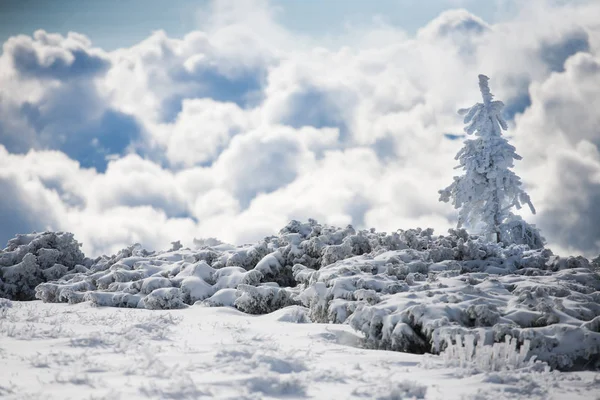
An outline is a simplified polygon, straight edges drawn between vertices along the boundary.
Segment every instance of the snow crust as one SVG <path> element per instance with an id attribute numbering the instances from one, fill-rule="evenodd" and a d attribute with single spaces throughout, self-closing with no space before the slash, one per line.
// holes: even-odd
<path id="1" fill-rule="evenodd" d="M 448 235 L 435 235 L 430 228 L 385 233 L 327 226 L 310 219 L 307 223 L 292 221 L 275 236 L 268 237 L 256 244 L 237 247 L 199 241 L 201 248 L 192 249 L 176 246 L 165 252 L 148 252 L 136 244 L 112 256 L 103 256 L 93 260 L 78 258 L 83 262 L 72 267 L 72 271 L 51 282 L 40 283 L 35 289 L 36 297 L 46 302 L 91 303 L 95 305 L 160 310 L 187 308 L 191 305 L 206 307 L 230 306 L 249 314 L 266 314 L 292 306 L 295 312 L 277 316 L 282 321 L 346 324 L 362 335 L 362 345 L 371 348 L 416 353 L 441 353 L 459 336 L 472 335 L 478 345 L 501 343 L 511 336 L 517 349 L 528 343 L 527 361 L 532 356 L 556 369 L 600 368 L 600 277 L 583 257 L 560 258 L 547 249 L 531 249 L 525 245 L 505 245 L 487 242 L 462 230 L 450 230 Z M 18 263 L 29 257 L 25 251 L 31 240 L 6 252 L 23 254 Z"/>

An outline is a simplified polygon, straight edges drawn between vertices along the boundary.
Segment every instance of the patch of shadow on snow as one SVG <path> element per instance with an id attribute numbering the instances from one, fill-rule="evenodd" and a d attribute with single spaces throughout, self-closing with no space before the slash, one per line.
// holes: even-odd
<path id="1" fill-rule="evenodd" d="M 253 377 L 247 380 L 246 381 L 246 387 L 250 393 L 260 393 L 266 396 L 281 398 L 304 398 L 308 397 L 307 394 L 308 384 L 296 376 L 284 376 L 276 374 L 269 374 L 259 377 Z"/>
<path id="2" fill-rule="evenodd" d="M 333 342 L 340 345 L 354 347 L 359 348 L 363 348 L 364 338 L 359 335 L 339 329 L 334 329 L 328 327 L 325 332 L 315 335 L 328 342 Z"/>

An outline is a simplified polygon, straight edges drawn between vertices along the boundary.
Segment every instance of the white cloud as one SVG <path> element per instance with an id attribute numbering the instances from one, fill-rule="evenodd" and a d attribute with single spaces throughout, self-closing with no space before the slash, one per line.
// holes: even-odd
<path id="1" fill-rule="evenodd" d="M 531 85 L 532 106 L 516 120 L 517 147 L 524 158 L 522 163 L 531 178 L 532 189 L 531 194 L 538 204 L 539 214 L 537 221 L 546 236 L 553 243 L 569 252 L 582 251 L 591 256 L 598 252 L 600 232 L 600 160 L 598 149 L 600 142 L 600 118 L 598 114 L 600 87 L 600 59 L 590 54 L 580 53 L 567 60 L 564 72 L 551 75 L 546 81 Z"/>
<path id="2" fill-rule="evenodd" d="M 446 11 L 441 14 L 434 20 L 418 31 L 419 38 L 434 41 L 449 39 L 452 40 L 469 40 L 469 38 L 474 38 L 490 29 L 489 25 L 480 18 L 470 13 L 464 9 L 456 9 Z"/>
<path id="3" fill-rule="evenodd" d="M 181 190 L 177 185 L 173 174 L 148 160 L 144 160 L 136 155 L 128 155 L 117 160 L 110 162 L 105 173 L 97 176 L 92 182 L 88 182 L 86 194 L 88 199 L 88 206 L 92 209 L 110 214 L 112 208 L 122 206 L 134 207 L 143 206 L 150 206 L 164 211 L 166 215 L 173 217 L 187 215 L 187 203 Z"/>
<path id="4" fill-rule="evenodd" d="M 3 238 L 32 227 L 30 215 L 46 228 L 72 230 L 90 253 L 108 252 L 137 241 L 150 248 L 164 248 L 177 238 L 189 245 L 194 237 L 215 237 L 234 242 L 249 242 L 276 231 L 290 219 L 314 218 L 330 224 L 350 224 L 387 230 L 428 225 L 442 232 L 453 225 L 456 212 L 438 200 L 437 190 L 450 183 L 460 142 L 445 139 L 444 133 L 460 133 L 462 126 L 455 110 L 478 101 L 477 73 L 489 74 L 493 93 L 507 104 L 508 114 L 516 116 L 508 133 L 524 160 L 516 165 L 540 214 L 523 216 L 541 226 L 552 247 L 571 252 L 598 253 L 600 215 L 594 211 L 600 206 L 598 133 L 600 30 L 594 20 L 600 9 L 596 2 L 557 6 L 544 2 L 526 3 L 516 17 L 491 25 L 464 10 L 446 11 L 411 38 L 395 27 L 381 23 L 330 41 L 298 36 L 273 21 L 275 10 L 265 2 L 217 1 L 203 17 L 203 30 L 176 40 L 159 31 L 135 46 L 107 53 L 95 48 L 80 34 L 63 36 L 37 32 L 33 38 L 22 36 L 9 39 L 0 58 L 0 143 L 9 150 L 0 155 L 0 177 L 20 207 L 2 203 L 0 212 L 12 210 L 14 223 L 1 232 Z"/>
<path id="5" fill-rule="evenodd" d="M 286 127 L 276 127 L 260 128 L 234 137 L 230 145 L 221 155 L 214 165 L 212 169 L 220 186 L 229 190 L 246 206 L 258 193 L 269 193 L 294 181 L 303 170 L 309 169 L 314 157 L 303 144 L 300 137 L 302 133 Z"/>
<path id="6" fill-rule="evenodd" d="M 174 123 L 161 127 L 163 132 L 166 150 L 166 156 L 170 163 L 176 166 L 181 165 L 188 167 L 200 164 L 212 163 L 216 158 L 228 145 L 233 136 L 247 130 L 252 126 L 249 121 L 249 116 L 235 104 L 216 102 L 210 99 L 185 99 L 182 108 Z"/>

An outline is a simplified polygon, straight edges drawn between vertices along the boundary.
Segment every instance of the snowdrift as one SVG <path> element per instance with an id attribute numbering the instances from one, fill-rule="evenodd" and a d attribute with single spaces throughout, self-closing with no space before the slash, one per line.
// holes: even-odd
<path id="1" fill-rule="evenodd" d="M 527 245 L 502 246 L 470 236 L 463 230 L 450 230 L 448 235 L 436 236 L 431 229 L 399 231 L 389 234 L 373 231 L 355 231 L 351 226 L 341 229 L 310 221 L 304 224 L 293 220 L 276 235 L 254 244 L 236 247 L 214 241 L 197 241 L 197 249 L 182 248 L 178 242 L 167 252 L 148 252 L 136 244 L 112 256 L 103 256 L 94 260 L 83 258 L 70 234 L 54 233 L 18 236 L 0 256 L 2 296 L 25 299 L 35 283 L 35 296 L 45 302 L 88 302 L 101 306 L 159 309 L 175 309 L 194 304 L 209 306 L 232 306 L 249 314 L 264 314 L 292 305 L 304 307 L 297 322 L 326 322 L 346 324 L 363 333 L 366 347 L 416 353 L 439 353 L 460 336 L 471 335 L 488 344 L 499 343 L 510 337 L 530 346 L 529 354 L 561 370 L 600 368 L 600 277 L 583 257 L 558 258 L 548 249 L 531 250 Z M 45 249 L 52 249 L 52 262 L 45 260 Z M 43 273 L 57 265 L 54 271 L 61 276 Z"/>

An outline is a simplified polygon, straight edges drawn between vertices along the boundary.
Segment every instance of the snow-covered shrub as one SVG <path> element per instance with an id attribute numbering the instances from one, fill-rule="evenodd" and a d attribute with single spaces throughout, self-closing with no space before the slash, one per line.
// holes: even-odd
<path id="1" fill-rule="evenodd" d="M 70 303 L 76 303 L 84 301 L 88 301 L 95 306 L 110 307 L 139 308 L 143 299 L 142 296 L 125 293 L 95 292 L 91 291 L 81 295 L 76 292 L 61 292 L 61 298 L 65 296 Z M 160 307 L 156 307 L 156 309 L 161 309 Z"/>
<path id="2" fill-rule="evenodd" d="M 540 249 L 544 247 L 545 240 L 541 235 L 538 229 L 533 225 L 529 224 L 519 216 L 510 214 L 506 221 L 499 226 L 499 234 L 500 242 L 507 246 L 511 244 L 524 244 L 533 249 Z"/>
<path id="3" fill-rule="evenodd" d="M 300 301 L 311 310 L 310 316 L 313 321 L 343 323 L 361 303 L 372 304 L 380 302 L 380 293 L 389 294 L 407 290 L 407 284 L 401 281 L 402 277 L 382 272 L 395 268 L 390 266 L 390 254 L 384 253 L 370 260 L 355 257 L 323 267 L 317 271 L 297 264 L 294 268 L 294 276 L 297 281 L 309 286 L 299 296 Z M 420 258 L 406 266 L 405 271 L 408 275 L 412 267 L 415 271 L 423 265 L 418 263 Z M 412 260 L 409 250 L 402 250 L 397 253 L 408 260 Z M 380 269 L 382 273 L 378 273 Z"/>
<path id="4" fill-rule="evenodd" d="M 290 292 L 286 289 L 274 286 L 252 286 L 245 284 L 240 284 L 237 288 L 238 292 L 237 297 L 233 305 L 240 310 L 250 314 L 266 314 L 285 307 L 296 304 L 292 299 Z"/>
<path id="5" fill-rule="evenodd" d="M 35 289 L 35 294 L 36 298 L 40 299 L 44 302 L 67 302 L 71 304 L 78 303 L 84 301 L 84 293 L 90 292 L 96 290 L 96 286 L 92 284 L 89 280 L 81 280 L 67 283 L 49 282 L 38 285 Z"/>
<path id="6" fill-rule="evenodd" d="M 529 339 L 531 354 L 557 368 L 593 368 L 600 354 L 600 306 L 600 277 L 584 257 L 555 257 L 549 249 L 532 249 L 526 244 L 492 243 L 458 228 L 445 235 L 435 235 L 431 229 L 400 230 L 390 234 L 321 225 L 312 220 L 307 223 L 292 221 L 277 235 L 266 238 L 254 245 L 234 246 L 215 241 L 204 241 L 198 249 L 181 248 L 160 252 L 149 252 L 136 245 L 124 249 L 115 255 L 99 257 L 68 268 L 66 274 L 54 281 L 39 284 L 36 288 L 36 297 L 48 302 L 91 302 L 96 305 L 158 309 L 180 308 L 191 305 L 235 307 L 247 313 L 268 313 L 291 305 L 302 306 L 299 318 L 317 322 L 346 323 L 364 334 L 366 347 L 421 353 L 442 351 L 454 336 L 485 332 L 486 345 L 504 342 L 506 335 L 522 344 Z M 31 265 L 49 264 L 60 256 L 53 250 L 36 253 L 19 259 Z M 49 265 L 44 270 L 48 279 L 61 275 L 65 269 Z"/>
<path id="7" fill-rule="evenodd" d="M 580 268 L 555 272 L 543 270 L 541 275 L 525 276 L 513 274 L 508 271 L 503 275 L 484 273 L 475 273 L 444 277 L 442 271 L 434 283 L 417 282 L 406 291 L 383 297 L 381 302 L 372 305 L 361 303 L 346 321 L 354 328 L 364 333 L 366 346 L 374 348 L 414 352 L 437 352 L 445 346 L 448 337 L 483 329 L 488 335 L 489 344 L 502 341 L 508 335 L 523 343 L 526 339 L 531 341 L 531 353 L 556 368 L 567 369 L 593 364 L 600 358 L 600 333 L 593 331 L 595 325 L 588 322 L 600 315 L 595 293 L 600 289 L 600 278 L 589 269 Z"/>
<path id="8" fill-rule="evenodd" d="M 420 228 L 415 229 L 410 229 L 406 231 L 402 231 L 400 235 L 401 239 L 406 243 L 409 248 L 416 250 L 427 250 L 428 246 L 432 239 L 433 230 L 430 228 L 423 230 Z"/>
<path id="9" fill-rule="evenodd" d="M 322 266 L 327 266 L 341 260 L 348 258 L 352 256 L 352 247 L 347 242 L 339 245 L 330 245 L 325 247 L 323 252 L 322 261 L 321 260 Z"/>
<path id="10" fill-rule="evenodd" d="M 373 254 L 377 255 L 383 252 L 392 250 L 399 250 L 406 249 L 408 246 L 406 242 L 402 240 L 401 236 L 399 232 L 394 232 L 390 234 L 386 234 L 385 232 L 376 232 L 375 229 L 371 229 L 367 235 Z"/>
<path id="11" fill-rule="evenodd" d="M 182 300 L 187 304 L 193 304 L 197 301 L 201 301 L 206 299 L 212 296 L 215 292 L 215 290 L 212 285 L 211 285 L 204 280 L 196 276 L 190 276 L 182 280 L 180 288 L 182 293 Z"/>
<path id="12" fill-rule="evenodd" d="M 533 367 L 536 363 L 535 356 L 529 357 L 530 341 L 526 339 L 521 346 L 517 347 L 519 343 L 517 339 L 506 336 L 504 341 L 495 343 L 491 345 L 483 345 L 485 339 L 483 333 L 477 341 L 475 334 L 468 334 L 463 336 L 459 335 L 453 338 L 448 338 L 446 347 L 440 354 L 446 367 L 455 367 L 472 370 L 479 372 L 490 372 L 508 370 L 513 370 Z M 542 366 L 547 364 L 539 363 Z"/>
<path id="13" fill-rule="evenodd" d="M 142 280 L 142 283 L 140 291 L 143 294 L 149 294 L 157 289 L 162 288 L 168 288 L 172 287 L 171 281 L 169 279 L 162 277 L 153 276 Z"/>
<path id="14" fill-rule="evenodd" d="M 16 300 L 35 300 L 35 287 L 41 283 L 58 279 L 74 271 L 79 264 L 78 270 L 85 270 L 84 263 L 84 256 L 80 249 L 80 245 L 73 237 L 72 233 L 54 232 L 43 232 L 17 236 L 9 241 L 6 248 L 0 251 L 0 297 Z"/>
<path id="15" fill-rule="evenodd" d="M 263 278 L 261 279 L 265 282 L 274 282 L 281 286 L 294 286 L 295 282 L 292 273 L 292 268 L 286 264 L 284 257 L 279 250 L 272 253 L 268 254 L 259 261 L 255 266 L 255 270 L 261 273 Z"/>
<path id="16" fill-rule="evenodd" d="M 185 304 L 182 299 L 181 291 L 176 288 L 159 288 L 152 291 L 152 292 L 142 299 L 142 301 L 146 309 L 152 309 L 159 310 L 183 308 Z"/>
<path id="17" fill-rule="evenodd" d="M 228 267 L 237 266 L 247 270 L 252 270 L 264 256 L 268 254 L 267 244 L 264 241 L 257 244 L 236 249 L 228 255 L 227 260 L 225 265 Z"/>

